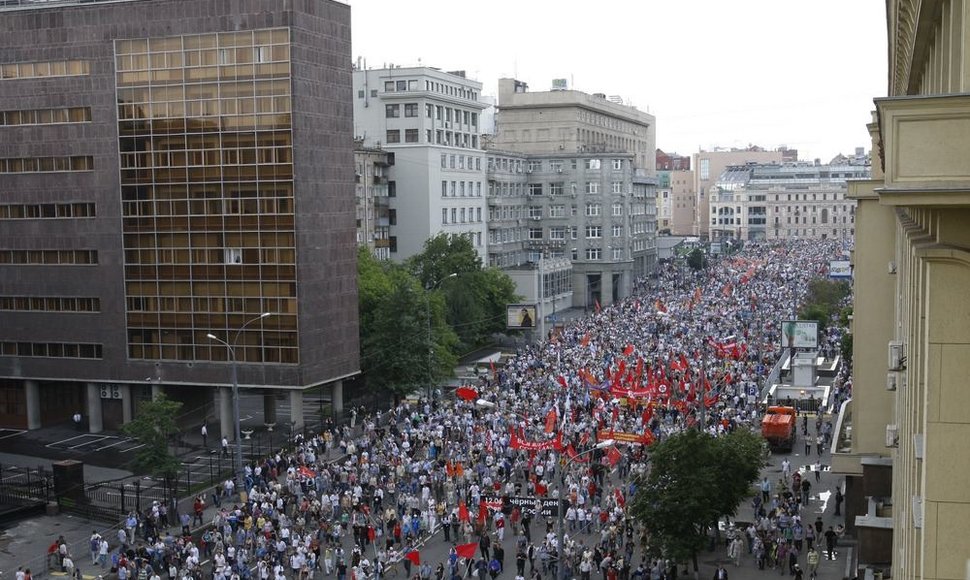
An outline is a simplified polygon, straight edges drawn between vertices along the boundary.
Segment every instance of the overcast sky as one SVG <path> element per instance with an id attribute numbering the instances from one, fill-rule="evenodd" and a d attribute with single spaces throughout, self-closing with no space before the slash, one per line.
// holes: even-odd
<path id="1" fill-rule="evenodd" d="M 531 90 L 549 90 L 552 78 L 568 78 L 572 89 L 618 96 L 657 117 L 657 147 L 686 154 L 714 147 L 743 147 L 753 143 L 769 148 L 785 145 L 799 149 L 800 158 L 830 160 L 837 152 L 850 153 L 857 146 L 871 147 L 866 128 L 874 97 L 885 96 L 887 83 L 885 0 L 604 0 L 584 3 L 572 0 L 495 0 L 476 2 L 461 0 L 349 0 L 353 14 L 353 56 L 366 58 L 368 68 L 380 68 L 386 63 L 405 66 L 424 65 L 449 70 L 466 70 L 469 76 L 483 83 L 483 94 L 497 94 L 497 79 L 508 75 L 528 83 Z"/>

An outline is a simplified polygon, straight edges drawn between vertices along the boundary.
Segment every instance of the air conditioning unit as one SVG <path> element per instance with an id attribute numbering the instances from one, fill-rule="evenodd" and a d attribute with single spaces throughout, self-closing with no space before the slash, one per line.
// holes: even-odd
<path id="1" fill-rule="evenodd" d="M 890 341 L 888 348 L 888 360 L 889 370 L 894 371 L 900 371 L 905 370 L 906 358 L 904 350 L 904 344 L 900 341 Z"/>
<path id="2" fill-rule="evenodd" d="M 893 448 L 898 446 L 898 428 L 896 424 L 891 424 L 886 426 L 886 447 Z"/>
<path id="3" fill-rule="evenodd" d="M 898 374 L 894 372 L 890 372 L 887 374 L 886 389 L 888 391 L 897 391 Z"/>
<path id="4" fill-rule="evenodd" d="M 531 168 L 526 170 L 526 173 L 531 174 L 533 172 L 533 168 L 532 170 Z"/>
<path id="5" fill-rule="evenodd" d="M 531 218 L 535 221 L 539 221 L 541 220 L 541 216 L 534 216 Z"/>
<path id="6" fill-rule="evenodd" d="M 897 270 L 896 264 L 893 260 L 888 263 L 888 272 L 891 276 L 892 275 L 896 274 Z"/>
<path id="7" fill-rule="evenodd" d="M 557 173 L 562 173 L 563 171 L 563 169 L 561 168 L 557 168 Z"/>

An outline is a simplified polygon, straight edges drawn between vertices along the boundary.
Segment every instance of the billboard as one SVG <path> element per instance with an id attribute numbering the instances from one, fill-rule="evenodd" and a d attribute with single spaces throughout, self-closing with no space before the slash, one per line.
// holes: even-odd
<path id="1" fill-rule="evenodd" d="M 782 331 L 781 344 L 782 348 L 804 348 L 813 349 L 818 348 L 818 321 L 797 321 L 787 320 L 782 322 Z"/>
<path id="2" fill-rule="evenodd" d="M 835 279 L 846 279 L 851 278 L 852 272 L 851 263 L 847 260 L 831 260 L 829 267 L 829 277 Z"/>
<path id="3" fill-rule="evenodd" d="M 531 329 L 535 328 L 537 323 L 536 312 L 536 304 L 507 304 L 507 328 L 512 329 Z"/>

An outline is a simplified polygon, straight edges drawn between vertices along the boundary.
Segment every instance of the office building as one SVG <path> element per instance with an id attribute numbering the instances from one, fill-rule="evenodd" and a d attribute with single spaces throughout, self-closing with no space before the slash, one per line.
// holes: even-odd
<path id="1" fill-rule="evenodd" d="M 744 149 L 724 149 L 718 148 L 711 151 L 701 151 L 693 155 L 693 178 L 692 190 L 696 197 L 695 207 L 697 211 L 693 218 L 693 229 L 692 234 L 705 239 L 709 238 L 710 214 L 710 204 L 709 197 L 710 189 L 721 174 L 730 165 L 743 165 L 747 163 L 758 163 L 762 164 L 781 163 L 784 155 L 784 151 L 769 151 L 757 146 L 751 146 Z"/>
<path id="2" fill-rule="evenodd" d="M 485 166 L 480 140 L 480 114 L 486 106 L 480 99 L 481 84 L 465 77 L 464 71 L 445 72 L 429 67 L 396 67 L 390 64 L 379 69 L 367 69 L 360 60 L 354 72 L 354 133 L 365 147 L 379 147 L 394 154 L 395 164 L 387 169 L 388 209 L 394 223 L 389 226 L 388 241 L 389 256 L 395 260 L 402 260 L 422 251 L 426 240 L 441 233 L 468 236 L 483 260 L 487 257 L 486 239 Z"/>
<path id="3" fill-rule="evenodd" d="M 523 257 L 536 264 L 540 256 L 551 261 L 564 257 L 572 263 L 572 305 L 590 308 L 610 304 L 629 295 L 637 278 L 653 274 L 656 267 L 656 241 L 657 219 L 655 161 L 655 121 L 652 116 L 602 96 L 567 90 L 529 92 L 526 84 L 512 79 L 500 79 L 496 133 L 488 147 L 489 196 L 490 216 L 500 220 L 490 224 L 490 242 L 500 246 L 490 251 L 490 264 L 506 267 L 516 266 Z M 513 225 L 510 220 L 525 220 Z"/>
<path id="4" fill-rule="evenodd" d="M 851 239 L 854 234 L 855 214 L 855 202 L 846 198 L 848 180 L 869 178 L 869 165 L 824 165 L 799 162 L 778 164 L 752 164 L 729 166 L 724 170 L 710 190 L 710 238 L 713 242 L 728 239 L 750 240 L 805 239 Z"/>
<path id="5" fill-rule="evenodd" d="M 290 416 L 280 421 L 303 426 L 303 393 L 308 388 L 333 386 L 335 406 L 340 407 L 342 380 L 359 372 L 354 214 L 349 6 L 328 0 L 226 2 L 221 0 L 137 0 L 41 2 L 18 0 L 0 6 L 0 308 L 0 424 L 32 429 L 62 421 L 81 410 L 93 431 L 120 426 L 136 413 L 140 402 L 161 391 L 185 403 L 186 421 L 215 416 L 225 436 L 234 430 L 229 386 L 237 373 L 241 388 L 265 393 L 263 421 L 276 423 L 276 393 L 289 395 Z"/>
<path id="6" fill-rule="evenodd" d="M 857 200 L 857 246 L 853 255 L 855 300 L 853 323 L 855 373 L 851 401 L 840 418 L 832 469 L 846 475 L 848 518 L 859 541 L 859 578 L 881 573 L 892 578 L 938 579 L 966 577 L 970 557 L 965 540 L 970 528 L 970 465 L 966 460 L 966 443 L 970 438 L 970 390 L 966 389 L 970 351 L 970 303 L 966 294 L 970 283 L 970 107 L 970 38 L 964 33 L 970 26 L 966 2 L 888 1 L 888 97 L 875 99 L 876 111 L 868 128 L 873 138 L 872 180 L 850 183 L 850 196 Z"/>

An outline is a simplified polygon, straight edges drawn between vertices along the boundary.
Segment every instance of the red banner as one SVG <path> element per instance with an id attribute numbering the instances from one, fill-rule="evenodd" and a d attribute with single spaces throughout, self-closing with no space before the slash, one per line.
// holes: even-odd
<path id="1" fill-rule="evenodd" d="M 514 431 L 512 431 L 509 446 L 514 449 L 522 449 L 532 451 L 538 451 L 550 449 L 558 450 L 562 449 L 561 434 L 557 434 L 557 437 L 553 440 L 541 442 L 526 441 L 518 437 Z"/>
<path id="2" fill-rule="evenodd" d="M 641 444 L 648 444 L 653 442 L 653 436 L 648 430 L 643 434 L 639 434 L 628 432 L 618 432 L 607 429 L 600 429 L 597 434 L 597 441 L 613 440 L 618 443 Z"/>

